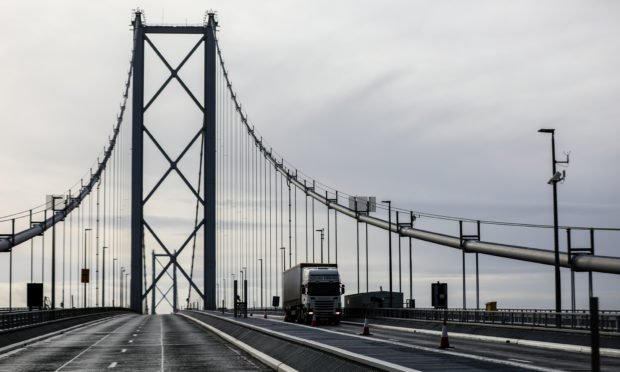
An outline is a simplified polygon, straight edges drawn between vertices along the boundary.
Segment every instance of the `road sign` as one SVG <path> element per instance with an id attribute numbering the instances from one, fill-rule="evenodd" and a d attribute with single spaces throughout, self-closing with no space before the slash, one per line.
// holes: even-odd
<path id="1" fill-rule="evenodd" d="M 43 283 L 27 283 L 27 305 L 30 310 L 34 307 L 41 309 L 43 306 Z"/>
<path id="2" fill-rule="evenodd" d="M 436 308 L 448 308 L 448 290 L 447 283 L 442 283 L 438 282 L 436 283 L 432 283 L 432 306 Z"/>
<path id="3" fill-rule="evenodd" d="M 376 212 L 376 197 L 372 196 L 371 197 L 365 196 L 349 196 L 349 208 L 357 212 L 361 212 L 365 213 L 372 212 Z"/>
<path id="4" fill-rule="evenodd" d="M 82 269 L 81 272 L 81 283 L 89 283 L 89 276 L 90 270 L 88 269 Z"/>

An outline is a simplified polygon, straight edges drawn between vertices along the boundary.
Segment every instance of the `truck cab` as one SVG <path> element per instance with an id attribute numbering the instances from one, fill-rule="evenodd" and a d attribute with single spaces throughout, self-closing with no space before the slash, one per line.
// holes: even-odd
<path id="1" fill-rule="evenodd" d="M 302 303 L 306 309 L 308 309 L 306 318 L 311 320 L 312 316 L 316 314 L 317 319 L 322 320 L 326 320 L 337 324 L 340 320 L 342 306 L 341 303 L 342 286 L 337 268 L 310 268 L 303 268 L 302 277 Z M 306 322 L 310 321 L 306 319 Z"/>
<path id="2" fill-rule="evenodd" d="M 344 292 L 344 287 L 341 283 L 337 265 L 333 264 L 301 263 L 283 272 L 283 304 L 287 320 L 292 321 L 296 320 L 301 323 L 309 323 L 315 315 L 318 321 L 334 323 L 339 323 L 342 311 L 341 296 Z"/>

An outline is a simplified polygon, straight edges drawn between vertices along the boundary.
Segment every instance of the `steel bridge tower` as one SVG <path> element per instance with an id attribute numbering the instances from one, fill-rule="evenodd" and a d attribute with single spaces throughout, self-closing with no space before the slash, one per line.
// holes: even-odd
<path id="1" fill-rule="evenodd" d="M 202 26 L 152 26 L 142 23 L 142 12 L 136 11 L 132 22 L 134 31 L 133 88 L 132 117 L 131 234 L 131 259 L 130 308 L 138 313 L 143 313 L 143 304 L 150 291 L 155 291 L 157 282 L 164 273 L 165 269 L 160 272 L 153 283 L 147 288 L 143 288 L 143 248 L 145 228 L 150 232 L 170 258 L 166 268 L 173 264 L 186 278 L 202 299 L 204 309 L 215 309 L 215 291 L 216 195 L 216 155 L 216 44 L 215 34 L 217 24 L 214 13 L 210 13 Z M 145 204 L 168 174 L 176 171 L 201 204 L 204 214 L 182 247 L 167 248 L 144 219 L 143 210 Z M 202 127 L 199 133 L 194 136 L 177 159 L 170 158 L 144 125 L 144 114 L 173 78 L 178 81 L 202 112 Z M 149 39 L 147 34 L 195 34 L 203 36 L 175 69 L 169 64 Z M 177 262 L 177 257 L 190 240 L 202 229 L 204 236 L 204 287 L 201 291 Z M 144 155 L 143 148 L 145 132 L 169 162 L 169 168 L 154 188 L 145 196 L 143 188 Z M 144 93 L 144 56 L 145 42 L 153 49 L 169 70 L 170 76 L 145 106 Z M 204 101 L 200 103 L 179 77 L 178 72 L 201 44 L 204 49 Z M 203 173 L 202 180 L 204 187 L 200 196 L 176 165 L 191 146 L 201 138 L 203 142 Z"/>

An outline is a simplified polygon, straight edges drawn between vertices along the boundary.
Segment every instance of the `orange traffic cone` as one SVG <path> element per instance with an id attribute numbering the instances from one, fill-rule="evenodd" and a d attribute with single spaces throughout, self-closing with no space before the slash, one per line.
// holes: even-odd
<path id="1" fill-rule="evenodd" d="M 439 348 L 445 349 L 446 348 L 450 348 L 447 330 L 446 320 L 444 319 L 443 323 L 441 341 L 440 339 L 440 344 Z"/>
<path id="2" fill-rule="evenodd" d="M 363 329 L 363 331 L 362 335 L 366 335 L 366 336 L 370 335 L 368 320 L 368 316 L 366 313 L 365 317 Z"/>
<path id="3" fill-rule="evenodd" d="M 316 327 L 317 325 L 317 323 L 316 314 L 313 314 L 311 325 L 312 327 Z"/>

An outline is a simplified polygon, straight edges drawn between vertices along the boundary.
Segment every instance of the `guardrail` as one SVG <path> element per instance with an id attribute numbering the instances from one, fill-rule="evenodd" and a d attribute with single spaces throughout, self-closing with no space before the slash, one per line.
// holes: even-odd
<path id="1" fill-rule="evenodd" d="M 18 307 L 20 308 L 12 307 L 4 307 L 0 308 L 0 313 L 13 312 L 27 311 L 29 309 L 26 307 Z"/>
<path id="2" fill-rule="evenodd" d="M 24 311 L 5 313 L 0 313 L 0 330 L 7 330 L 45 322 L 55 320 L 63 319 L 80 316 L 115 311 L 129 311 L 128 309 L 116 307 L 100 307 L 96 308 L 83 308 L 63 309 L 53 310 L 31 311 Z"/>
<path id="3" fill-rule="evenodd" d="M 344 317 L 362 317 L 366 314 L 371 317 L 386 317 L 433 321 L 441 321 L 445 319 L 453 322 L 483 324 L 490 324 L 547 328 L 556 328 L 556 317 L 558 313 L 546 310 L 500 310 L 496 311 L 452 309 L 409 309 L 379 308 L 357 309 L 345 308 Z M 590 316 L 588 311 L 583 310 L 576 312 L 564 311 L 558 314 L 561 320 L 561 329 L 590 330 Z M 599 316 L 599 331 L 620 333 L 620 313 L 616 311 L 600 311 Z"/>
<path id="4" fill-rule="evenodd" d="M 266 313 L 270 315 L 284 315 L 284 311 L 282 308 L 266 307 L 268 308 L 252 307 L 248 307 L 248 313 L 254 313 L 260 315 Z M 219 307 L 215 310 L 219 312 L 233 312 L 235 308 L 225 308 Z M 182 310 L 203 310 L 199 307 L 193 306 L 183 307 Z"/>

